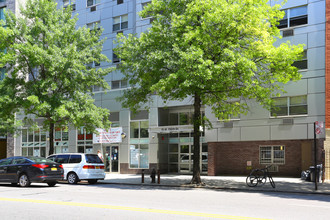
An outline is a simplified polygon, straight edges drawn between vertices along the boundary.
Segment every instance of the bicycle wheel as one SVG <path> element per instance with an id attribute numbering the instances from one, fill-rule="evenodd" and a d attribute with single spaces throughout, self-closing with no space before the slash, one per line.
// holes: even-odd
<path id="1" fill-rule="evenodd" d="M 258 183 L 258 177 L 257 177 L 253 175 L 249 175 L 246 179 L 246 184 L 250 187 L 255 187 Z"/>
<path id="2" fill-rule="evenodd" d="M 269 180 L 270 183 L 273 188 L 275 188 L 275 182 L 274 182 L 272 177 L 270 176 L 268 176 Z"/>

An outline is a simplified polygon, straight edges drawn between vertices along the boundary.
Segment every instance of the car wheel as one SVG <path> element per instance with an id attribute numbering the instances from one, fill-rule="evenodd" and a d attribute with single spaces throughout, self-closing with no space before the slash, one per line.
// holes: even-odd
<path id="1" fill-rule="evenodd" d="M 19 185 L 22 187 L 26 187 L 30 185 L 31 184 L 29 179 L 27 175 L 26 174 L 22 174 L 19 178 Z"/>
<path id="2" fill-rule="evenodd" d="M 76 184 L 78 182 L 78 178 L 76 174 L 74 173 L 69 173 L 67 177 L 68 183 L 71 184 Z"/>
<path id="3" fill-rule="evenodd" d="M 87 183 L 92 184 L 96 184 L 98 180 L 96 179 L 92 179 L 87 181 L 89 182 Z"/>
<path id="4" fill-rule="evenodd" d="M 48 182 L 48 184 L 47 182 L 48 186 L 53 187 L 58 183 L 56 182 Z"/>

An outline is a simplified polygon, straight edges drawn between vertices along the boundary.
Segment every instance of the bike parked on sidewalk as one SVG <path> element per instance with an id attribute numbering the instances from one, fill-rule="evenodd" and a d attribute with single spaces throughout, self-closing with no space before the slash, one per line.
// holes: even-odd
<path id="1" fill-rule="evenodd" d="M 262 185 L 266 183 L 268 177 L 270 183 L 273 188 L 275 188 L 275 182 L 274 182 L 272 177 L 269 172 L 269 168 L 273 165 L 269 165 L 262 169 L 253 169 L 246 179 L 246 184 L 250 187 L 254 187 L 258 185 L 258 184 Z"/>

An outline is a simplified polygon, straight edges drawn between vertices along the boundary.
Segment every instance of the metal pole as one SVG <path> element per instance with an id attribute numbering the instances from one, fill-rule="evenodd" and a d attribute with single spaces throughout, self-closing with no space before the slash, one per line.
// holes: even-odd
<path id="1" fill-rule="evenodd" d="M 315 184 L 315 190 L 317 190 L 317 173 L 318 175 L 317 170 L 317 151 L 316 136 L 316 124 L 314 121 L 314 168 Z"/>
<path id="2" fill-rule="evenodd" d="M 144 169 L 142 169 L 142 172 L 141 183 L 144 183 Z"/>

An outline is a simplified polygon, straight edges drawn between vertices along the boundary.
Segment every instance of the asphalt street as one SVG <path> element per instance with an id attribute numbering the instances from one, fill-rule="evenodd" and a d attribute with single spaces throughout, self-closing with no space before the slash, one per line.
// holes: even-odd
<path id="1" fill-rule="evenodd" d="M 30 188 L 14 187 L 8 184 L 0 184 L 0 214 L 2 220 L 23 219 L 107 219 L 155 219 L 159 220 L 166 219 L 269 219 L 329 219 L 330 213 L 330 196 L 321 194 L 282 193 L 276 192 L 250 192 L 215 189 L 175 187 L 149 186 L 110 184 L 103 184 L 89 185 L 83 182 L 76 185 L 70 185 L 65 183 L 59 184 L 54 187 L 49 187 L 45 184 L 32 184 Z"/>

